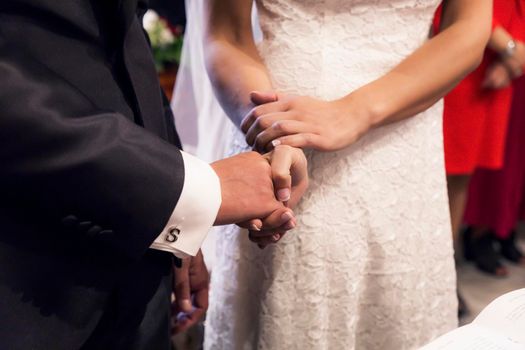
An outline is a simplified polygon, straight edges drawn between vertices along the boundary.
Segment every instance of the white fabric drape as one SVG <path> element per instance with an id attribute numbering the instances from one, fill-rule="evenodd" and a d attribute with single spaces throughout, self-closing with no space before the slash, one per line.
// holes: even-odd
<path id="1" fill-rule="evenodd" d="M 231 123 L 216 99 L 213 92 L 204 64 L 203 48 L 204 8 L 204 0 L 185 0 L 186 7 L 187 23 L 184 38 L 184 42 L 181 60 L 177 76 L 174 93 L 171 105 L 175 118 L 175 123 L 185 151 L 196 156 L 204 161 L 211 162 L 224 157 L 227 142 L 230 138 Z M 215 246 L 215 230 L 212 230 L 202 247 L 206 262 L 209 269 L 213 265 Z M 253 14 L 254 22 L 254 34 L 257 40 L 261 38 L 261 33 L 256 18 L 255 5 Z"/>

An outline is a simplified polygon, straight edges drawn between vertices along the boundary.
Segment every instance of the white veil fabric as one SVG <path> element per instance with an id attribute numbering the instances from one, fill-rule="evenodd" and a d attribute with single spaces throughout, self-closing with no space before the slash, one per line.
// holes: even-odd
<path id="1" fill-rule="evenodd" d="M 185 0 L 187 22 L 181 60 L 177 75 L 171 106 L 175 117 L 175 124 L 185 151 L 192 154 L 205 161 L 211 162 L 223 158 L 229 141 L 232 124 L 219 104 L 215 96 L 205 68 L 203 49 L 204 15 L 204 0 Z M 215 250 L 215 230 L 211 230 L 202 248 L 206 263 L 210 270 L 213 265 Z M 254 26 L 254 35 L 257 42 L 262 38 L 257 19 L 256 10 L 254 5 L 252 15 Z"/>

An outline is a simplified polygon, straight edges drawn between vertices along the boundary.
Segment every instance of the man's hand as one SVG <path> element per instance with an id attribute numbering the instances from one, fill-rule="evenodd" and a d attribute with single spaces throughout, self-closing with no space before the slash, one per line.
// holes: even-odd
<path id="1" fill-rule="evenodd" d="M 174 281 L 173 288 L 175 299 L 172 305 L 173 324 L 172 333 L 175 334 L 182 332 L 199 322 L 204 316 L 208 307 L 209 275 L 203 259 L 202 253 L 200 249 L 196 257 L 184 259 L 180 268 L 174 267 Z"/>
<path id="2" fill-rule="evenodd" d="M 307 162 L 303 152 L 299 149 L 283 145 L 274 147 L 272 151 L 264 155 L 271 165 L 272 179 L 275 190 L 275 195 L 277 199 L 283 203 L 287 207 L 280 208 L 272 212 L 269 216 L 259 219 L 253 219 L 249 221 L 237 224 L 249 230 L 249 238 L 263 248 L 269 244 L 278 242 L 287 231 L 296 227 L 296 220 L 293 212 L 290 208 L 294 208 L 306 190 L 308 183 Z M 250 96 L 252 103 L 257 106 L 278 101 L 278 94 L 272 91 L 252 93 Z"/>
<path id="3" fill-rule="evenodd" d="M 268 216 L 276 210 L 284 208 L 284 204 L 276 199 L 272 179 L 272 169 L 267 159 L 255 152 L 247 152 L 212 163 L 211 165 L 217 174 L 220 180 L 222 197 L 222 203 L 215 224 L 220 225 L 244 222 L 256 218 L 264 218 Z"/>
<path id="4" fill-rule="evenodd" d="M 287 231 L 291 230 L 296 227 L 296 220 L 293 211 L 288 208 L 284 208 L 275 211 L 269 216 L 261 220 L 257 219 L 250 221 L 248 225 L 241 224 L 240 226 L 248 228 L 249 232 L 249 239 L 253 242 L 258 244 L 261 249 L 272 243 L 276 243 L 285 235 Z"/>

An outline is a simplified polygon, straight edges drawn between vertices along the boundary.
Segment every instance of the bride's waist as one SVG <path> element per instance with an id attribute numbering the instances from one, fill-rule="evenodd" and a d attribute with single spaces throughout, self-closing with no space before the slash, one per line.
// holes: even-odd
<path id="1" fill-rule="evenodd" d="M 259 47 L 260 54 L 270 74 L 272 80 L 276 88 L 292 93 L 297 93 L 329 98 L 335 98 L 346 94 L 384 75 L 399 63 L 403 59 L 398 55 L 387 54 L 373 49 L 367 49 L 350 51 L 324 47 L 319 50 L 309 49 L 298 47 L 279 48 L 273 44 L 269 45 L 262 43 Z"/>
<path id="2" fill-rule="evenodd" d="M 314 38 L 290 38 L 285 37 L 268 40 L 264 39 L 257 45 L 260 55 L 264 58 L 276 57 L 282 60 L 289 60 L 294 61 L 298 59 L 318 64 L 329 63 L 333 64 L 356 65 L 367 63 L 372 63 L 379 68 L 382 66 L 391 66 L 396 64 L 416 50 L 424 41 L 417 43 L 402 45 L 394 45 L 390 42 L 385 42 L 369 40 L 365 40 L 358 42 L 345 42 L 330 40 L 323 40 L 319 41 Z"/>

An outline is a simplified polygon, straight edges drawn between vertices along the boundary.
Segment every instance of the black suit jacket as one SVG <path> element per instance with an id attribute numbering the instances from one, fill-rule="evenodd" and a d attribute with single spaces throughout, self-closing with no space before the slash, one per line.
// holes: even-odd
<path id="1" fill-rule="evenodd" d="M 162 230 L 177 202 L 184 182 L 184 167 L 170 109 L 158 83 L 148 43 L 140 22 L 147 3 L 135 0 L 1 0 L 0 8 L 0 349 L 168 349 L 168 312 L 172 257 L 169 253 L 150 251 L 148 247 Z"/>

